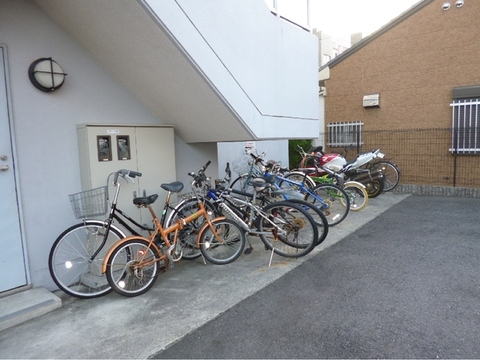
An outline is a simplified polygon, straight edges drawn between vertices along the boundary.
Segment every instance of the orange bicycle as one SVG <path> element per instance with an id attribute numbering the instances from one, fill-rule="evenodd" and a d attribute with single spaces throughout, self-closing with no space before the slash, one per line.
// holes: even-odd
<path id="1" fill-rule="evenodd" d="M 198 196 L 198 210 L 187 217 L 179 219 L 169 227 L 164 228 L 150 205 L 158 198 L 158 194 L 134 199 L 135 205 L 148 208 L 154 221 L 155 229 L 148 238 L 137 235 L 130 236 L 120 240 L 111 247 L 105 256 L 102 266 L 102 273 L 106 273 L 107 280 L 112 289 L 121 295 L 131 297 L 140 295 L 148 291 L 154 284 L 160 272 L 168 271 L 170 261 L 179 261 L 182 257 L 184 244 L 180 240 L 179 234 L 186 225 L 202 217 L 205 219 L 205 223 L 198 233 L 195 246 L 199 248 L 203 257 L 212 263 L 221 265 L 230 263 L 237 259 L 243 251 L 246 240 L 244 230 L 234 221 L 223 216 L 211 219 L 202 201 L 202 197 Z M 210 163 L 210 160 L 196 173 L 189 173 L 194 179 L 191 185 L 193 191 L 197 196 L 197 188 L 201 189 L 206 180 L 205 171 Z M 173 234 L 173 239 L 168 235 Z"/>

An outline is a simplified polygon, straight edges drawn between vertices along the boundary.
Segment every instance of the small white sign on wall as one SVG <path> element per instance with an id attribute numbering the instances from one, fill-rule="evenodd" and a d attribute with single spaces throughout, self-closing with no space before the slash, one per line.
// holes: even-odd
<path id="1" fill-rule="evenodd" d="M 245 149 L 254 149 L 255 147 L 255 142 L 251 141 L 247 141 L 245 144 Z"/>
<path id="2" fill-rule="evenodd" d="M 380 95 L 378 94 L 371 94 L 369 95 L 364 95 L 363 100 L 363 107 L 367 108 L 368 107 L 380 107 L 379 100 Z"/>

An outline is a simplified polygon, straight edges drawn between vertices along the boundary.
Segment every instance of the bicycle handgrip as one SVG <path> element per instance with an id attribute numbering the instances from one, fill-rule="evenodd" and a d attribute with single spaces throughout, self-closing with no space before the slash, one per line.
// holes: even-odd
<path id="1" fill-rule="evenodd" d="M 250 153 L 250 156 L 255 160 L 255 164 L 259 163 L 263 164 L 263 159 L 259 156 L 253 155 L 255 154 Z"/>
<path id="2" fill-rule="evenodd" d="M 211 161 L 210 160 L 208 161 L 207 162 L 203 167 L 202 170 L 205 171 L 207 167 L 211 164 Z"/>
<path id="3" fill-rule="evenodd" d="M 134 178 L 138 176 L 139 177 L 143 176 L 142 175 L 142 173 L 129 170 L 131 171 L 128 172 L 128 176 L 132 178 Z"/>
<path id="4" fill-rule="evenodd" d="M 229 162 L 226 163 L 226 167 L 225 171 L 229 179 L 230 177 L 231 179 L 231 172 Z"/>
<path id="5" fill-rule="evenodd" d="M 124 175 L 128 174 L 128 170 L 122 169 L 121 169 L 116 172 L 115 173 L 114 177 L 113 182 L 115 185 L 118 183 L 118 179 L 119 175 L 126 176 Z"/>

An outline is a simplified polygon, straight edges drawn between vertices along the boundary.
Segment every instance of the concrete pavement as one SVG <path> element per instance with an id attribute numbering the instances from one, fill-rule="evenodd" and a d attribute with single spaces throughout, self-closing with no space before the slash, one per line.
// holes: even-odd
<path id="1" fill-rule="evenodd" d="M 270 256 L 258 239 L 252 238 L 254 249 L 251 255 L 243 255 L 235 262 L 226 266 L 203 265 L 201 261 L 182 261 L 158 279 L 154 287 L 144 295 L 133 298 L 126 298 L 113 293 L 97 299 L 80 300 L 59 292 L 54 293 L 62 299 L 62 307 L 39 317 L 0 332 L 0 358 L 146 358 L 160 352 L 247 298 L 258 292 L 309 260 L 313 259 L 325 249 L 348 236 L 390 208 L 406 199 L 408 195 L 387 193 L 375 199 L 371 199 L 367 208 L 359 213 L 351 212 L 344 222 L 330 229 L 327 239 L 310 254 L 302 259 L 287 259 L 274 255 L 272 267 L 268 267 Z"/>

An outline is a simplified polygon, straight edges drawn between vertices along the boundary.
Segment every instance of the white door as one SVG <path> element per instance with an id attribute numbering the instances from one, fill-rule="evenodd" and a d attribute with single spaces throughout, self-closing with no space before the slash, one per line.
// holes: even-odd
<path id="1" fill-rule="evenodd" d="M 26 267 L 23 244 L 21 236 L 20 220 L 16 185 L 15 180 L 13 152 L 12 147 L 10 126 L 6 88 L 7 84 L 6 78 L 5 53 L 5 49 L 0 45 L 0 220 L 0 274 L 0 292 L 19 287 L 27 284 Z"/>

